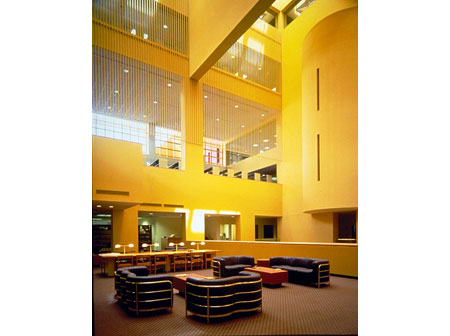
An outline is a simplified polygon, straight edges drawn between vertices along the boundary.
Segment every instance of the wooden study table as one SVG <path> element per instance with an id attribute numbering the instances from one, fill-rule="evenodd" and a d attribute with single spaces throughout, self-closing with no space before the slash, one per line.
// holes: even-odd
<path id="1" fill-rule="evenodd" d="M 178 254 L 199 253 L 203 254 L 205 268 L 206 266 L 206 262 L 207 254 L 211 254 L 214 255 L 222 250 L 210 250 L 206 249 L 200 250 L 193 250 L 185 250 L 173 251 L 169 250 L 161 251 L 157 251 L 138 253 L 103 253 L 98 255 L 101 257 L 104 264 L 104 270 L 103 274 L 109 276 L 113 276 L 116 268 L 116 263 L 117 257 L 124 256 L 131 256 L 135 257 L 144 256 L 168 256 L 165 270 L 168 272 L 170 271 L 170 256 Z"/>

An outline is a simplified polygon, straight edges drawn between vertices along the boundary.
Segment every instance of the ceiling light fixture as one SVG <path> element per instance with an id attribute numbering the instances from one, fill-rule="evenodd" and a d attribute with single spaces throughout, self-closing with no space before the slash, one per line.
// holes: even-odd
<path id="1" fill-rule="evenodd" d="M 148 34 L 144 33 L 143 35 L 144 39 L 148 39 Z"/>
<path id="2" fill-rule="evenodd" d="M 115 206 L 111 205 L 110 204 L 109 208 L 113 208 Z"/>
<path id="3" fill-rule="evenodd" d="M 163 26 L 164 29 L 167 29 L 168 27 L 165 23 Z"/>
<path id="4" fill-rule="evenodd" d="M 275 86 L 272 90 L 272 91 L 276 92 L 276 88 Z"/>
<path id="5" fill-rule="evenodd" d="M 111 109 L 111 107 L 109 106 L 106 108 Z"/>
<path id="6" fill-rule="evenodd" d="M 136 35 L 136 29 L 133 28 L 131 31 L 131 34 Z"/>
<path id="7" fill-rule="evenodd" d="M 243 125 L 241 125 L 242 128 L 246 128 L 245 127 L 244 123 Z"/>
<path id="8" fill-rule="evenodd" d="M 270 149 L 270 147 L 264 147 L 265 150 Z"/>
<path id="9" fill-rule="evenodd" d="M 146 115 L 143 115 L 144 118 L 146 118 Z"/>
<path id="10" fill-rule="evenodd" d="M 254 147 L 258 147 L 258 144 L 253 144 Z"/>
<path id="11" fill-rule="evenodd" d="M 230 57 L 233 59 L 236 57 L 233 55 Z"/>
<path id="12" fill-rule="evenodd" d="M 128 69 L 124 69 L 124 73 L 128 73 L 129 72 Z"/>
<path id="13" fill-rule="evenodd" d="M 247 77 L 247 75 L 245 74 L 243 74 L 243 78 L 246 79 Z"/>
<path id="14" fill-rule="evenodd" d="M 101 205 L 97 205 L 98 208 L 101 208 Z"/>
<path id="15" fill-rule="evenodd" d="M 262 67 L 258 67 L 258 70 L 261 71 L 262 69 Z"/>
<path id="16" fill-rule="evenodd" d="M 203 97 L 206 99 L 209 97 L 206 95 Z"/>
<path id="17" fill-rule="evenodd" d="M 155 104 L 159 103 L 155 100 L 152 102 Z"/>
<path id="18" fill-rule="evenodd" d="M 120 92 L 117 90 L 115 90 L 114 93 L 117 94 Z"/>
<path id="19" fill-rule="evenodd" d="M 218 118 L 216 118 L 216 121 L 220 121 L 220 119 Z"/>
<path id="20" fill-rule="evenodd" d="M 268 139 L 264 139 L 263 142 L 265 142 L 265 143 L 270 141 Z"/>
<path id="21" fill-rule="evenodd" d="M 167 86 L 170 87 L 173 85 L 170 83 L 168 83 Z"/>
<path id="22" fill-rule="evenodd" d="M 261 113 L 261 117 L 264 117 L 266 115 L 262 114 Z"/>
<path id="23" fill-rule="evenodd" d="M 236 105 L 233 107 L 237 108 L 240 106 Z"/>
<path id="24" fill-rule="evenodd" d="M 238 76 L 240 74 L 237 72 L 236 71 L 235 76 Z"/>

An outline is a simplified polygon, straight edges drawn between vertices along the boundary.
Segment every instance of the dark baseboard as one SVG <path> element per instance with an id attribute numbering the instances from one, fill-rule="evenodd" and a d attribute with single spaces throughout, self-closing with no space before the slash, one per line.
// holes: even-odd
<path id="1" fill-rule="evenodd" d="M 338 274 L 330 273 L 330 275 L 340 277 L 354 279 L 356 279 L 357 281 L 358 277 L 356 276 L 351 276 Z"/>

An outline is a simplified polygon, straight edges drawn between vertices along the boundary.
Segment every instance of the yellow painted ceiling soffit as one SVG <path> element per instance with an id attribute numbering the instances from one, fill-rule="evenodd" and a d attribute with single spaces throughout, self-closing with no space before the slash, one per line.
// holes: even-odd
<path id="1" fill-rule="evenodd" d="M 231 2 L 227 0 L 203 1 L 198 0 L 190 2 L 189 11 L 189 29 L 190 33 L 189 46 L 189 67 L 190 79 L 199 80 L 222 56 L 252 25 L 264 11 L 269 8 L 274 0 L 244 0 L 237 2 Z"/>

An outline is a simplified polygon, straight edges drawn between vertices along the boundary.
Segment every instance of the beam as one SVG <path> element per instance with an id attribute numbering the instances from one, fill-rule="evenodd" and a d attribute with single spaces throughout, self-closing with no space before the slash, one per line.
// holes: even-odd
<path id="1" fill-rule="evenodd" d="M 251 26 L 266 9 L 268 9 L 274 0 L 242 0 L 238 1 L 220 0 L 196 0 L 189 3 L 189 69 L 190 79 L 199 80 L 220 58 Z"/>

